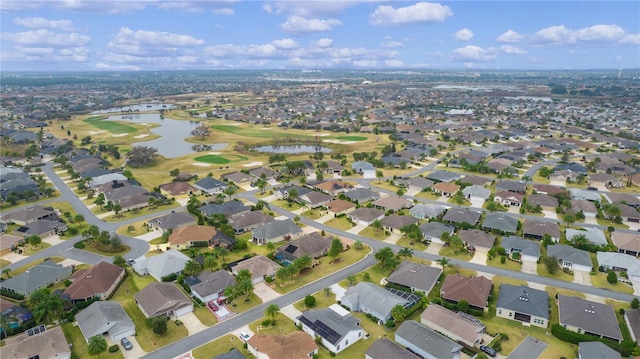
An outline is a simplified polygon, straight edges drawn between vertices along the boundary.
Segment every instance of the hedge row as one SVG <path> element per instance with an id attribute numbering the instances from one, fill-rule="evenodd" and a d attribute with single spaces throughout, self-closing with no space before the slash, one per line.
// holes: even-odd
<path id="1" fill-rule="evenodd" d="M 623 357 L 627 357 L 631 355 L 635 346 L 634 343 L 623 341 L 621 344 L 614 341 L 586 334 L 582 334 L 567 330 L 559 324 L 553 324 L 551 328 L 551 332 L 557 339 L 574 344 L 579 344 L 580 342 L 599 341 L 620 353 Z"/>
<path id="2" fill-rule="evenodd" d="M 1 288 L 0 291 L 0 295 L 14 299 L 18 300 L 22 300 L 25 298 L 24 295 L 7 290 L 8 289 Z"/>

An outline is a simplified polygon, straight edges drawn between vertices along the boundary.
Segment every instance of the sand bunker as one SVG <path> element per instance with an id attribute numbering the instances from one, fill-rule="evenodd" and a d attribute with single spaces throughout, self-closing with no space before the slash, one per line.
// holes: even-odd
<path id="1" fill-rule="evenodd" d="M 323 136 L 328 136 L 331 134 L 327 133 L 321 133 L 323 134 L 319 134 L 316 136 L 325 137 Z"/>
<path id="2" fill-rule="evenodd" d="M 242 165 L 245 167 L 248 167 L 259 166 L 263 165 L 263 162 L 259 161 L 254 161 L 256 162 L 252 162 L 247 164 Z"/>
<path id="3" fill-rule="evenodd" d="M 140 134 L 142 135 L 137 135 L 133 137 L 137 139 L 141 138 L 144 138 L 149 136 L 149 134 Z"/>
<path id="4" fill-rule="evenodd" d="M 119 134 L 113 134 L 112 137 L 120 137 L 127 136 L 127 133 L 123 133 Z"/>
<path id="5" fill-rule="evenodd" d="M 198 166 L 204 167 L 208 167 L 212 165 L 210 164 L 197 162 L 193 162 L 192 164 Z"/>
<path id="6" fill-rule="evenodd" d="M 219 155 L 222 153 L 218 152 L 208 152 L 208 154 L 213 155 Z"/>
<path id="7" fill-rule="evenodd" d="M 339 144 L 353 144 L 357 142 L 358 141 L 350 141 L 332 140 L 324 140 L 325 142 Z"/>
<path id="8" fill-rule="evenodd" d="M 99 130 L 101 131 L 88 131 L 88 134 L 91 135 L 95 135 L 106 132 L 103 130 Z"/>
<path id="9" fill-rule="evenodd" d="M 265 128 L 261 128 L 261 130 L 269 130 L 272 128 L 266 127 Z"/>

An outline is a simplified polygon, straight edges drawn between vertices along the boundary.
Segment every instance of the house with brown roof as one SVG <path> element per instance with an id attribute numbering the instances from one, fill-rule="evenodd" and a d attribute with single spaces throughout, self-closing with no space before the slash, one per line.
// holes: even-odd
<path id="1" fill-rule="evenodd" d="M 313 187 L 330 195 L 335 196 L 339 194 L 339 193 L 343 193 L 354 188 L 353 184 L 340 180 L 326 180 L 328 181 L 321 182 L 313 186 Z"/>
<path id="2" fill-rule="evenodd" d="M 103 261 L 92 267 L 84 270 L 78 270 L 69 278 L 72 283 L 64 290 L 63 294 L 67 296 L 74 302 L 88 300 L 96 297 L 100 300 L 104 300 L 108 299 L 125 276 L 125 269 L 116 265 Z"/>
<path id="3" fill-rule="evenodd" d="M 266 359 L 307 359 L 312 357 L 318 353 L 318 347 L 314 340 L 310 335 L 303 331 L 295 331 L 287 335 L 279 334 L 273 334 L 257 333 L 247 340 L 247 350 L 257 358 Z"/>
<path id="4" fill-rule="evenodd" d="M 640 222 L 640 213 L 636 208 L 626 204 L 622 203 L 615 203 L 614 205 L 620 208 L 621 216 L 622 220 L 626 222 L 629 222 L 636 223 Z"/>
<path id="5" fill-rule="evenodd" d="M 542 240 L 545 234 L 548 234 L 554 242 L 558 242 L 560 238 L 560 228 L 558 224 L 554 222 L 546 221 L 530 220 L 526 219 L 524 223 L 523 228 L 523 236 L 526 237 L 535 239 Z"/>
<path id="6" fill-rule="evenodd" d="M 494 201 L 502 205 L 507 207 L 512 206 L 521 206 L 524 200 L 524 194 L 508 191 L 497 191 L 494 196 Z"/>
<path id="7" fill-rule="evenodd" d="M 597 209 L 594 203 L 585 199 L 572 199 L 571 202 L 571 210 L 577 213 L 581 211 L 585 217 L 595 218 L 597 214 Z"/>
<path id="8" fill-rule="evenodd" d="M 532 186 L 534 191 L 538 193 L 543 194 L 551 195 L 551 196 L 567 192 L 564 188 L 558 186 L 543 184 L 533 184 Z"/>
<path id="9" fill-rule="evenodd" d="M 238 262 L 230 268 L 233 274 L 236 275 L 242 270 L 247 268 L 252 275 L 253 284 L 261 282 L 267 277 L 273 277 L 277 271 L 282 267 L 279 264 L 261 254 Z"/>
<path id="10" fill-rule="evenodd" d="M 307 234 L 295 240 L 289 242 L 276 249 L 275 253 L 275 257 L 280 260 L 291 262 L 300 257 L 307 255 L 317 259 L 327 254 L 333 239 L 332 237 L 322 236 L 320 232 L 312 232 L 314 233 Z"/>
<path id="11" fill-rule="evenodd" d="M 414 204 L 412 200 L 405 198 L 392 195 L 388 195 L 390 196 L 385 196 L 373 202 L 372 204 L 386 211 L 392 210 L 393 211 L 398 211 L 405 208 L 411 208 Z"/>
<path id="12" fill-rule="evenodd" d="M 637 257 L 640 256 L 640 235 L 639 233 L 615 231 L 611 233 L 611 239 L 614 245 L 618 248 L 618 252 L 623 253 Z"/>
<path id="13" fill-rule="evenodd" d="M 551 211 L 555 211 L 558 206 L 558 201 L 555 197 L 545 194 L 537 193 L 539 194 L 533 194 L 527 197 L 527 202 L 528 202 L 535 206 L 540 206 L 544 210 Z"/>
<path id="14" fill-rule="evenodd" d="M 237 172 L 226 173 L 221 175 L 221 179 L 226 180 L 224 179 L 231 181 L 240 186 L 241 185 L 246 184 L 251 182 L 253 178 L 250 174 L 239 171 L 235 171 Z"/>
<path id="15" fill-rule="evenodd" d="M 466 247 L 471 249 L 480 248 L 490 249 L 495 243 L 496 236 L 487 233 L 481 230 L 475 229 L 469 229 L 465 230 L 461 230 L 458 234 L 459 238 L 462 240 Z"/>
<path id="16" fill-rule="evenodd" d="M 491 280 L 482 276 L 468 277 L 458 274 L 451 274 L 446 277 L 441 288 L 440 293 L 441 297 L 446 300 L 453 303 L 457 303 L 461 300 L 467 301 L 471 307 L 480 310 L 484 310 L 487 308 L 489 295 L 491 294 L 492 284 Z"/>
<path id="17" fill-rule="evenodd" d="M 437 304 L 430 304 L 423 312 L 420 317 L 421 323 L 430 328 L 445 335 L 456 342 L 460 342 L 470 347 L 474 347 L 477 343 L 481 343 L 485 331 L 485 327 L 480 321 L 470 319 L 469 315 L 464 315 L 459 312 L 456 313 Z"/>
<path id="18" fill-rule="evenodd" d="M 322 192 L 312 191 L 298 196 L 298 199 L 302 201 L 307 204 L 311 208 L 316 208 L 325 205 L 330 202 L 334 198 L 330 195 Z"/>
<path id="19" fill-rule="evenodd" d="M 238 234 L 244 233 L 252 230 L 262 224 L 272 222 L 274 218 L 260 211 L 251 211 L 233 215 L 229 217 L 228 222 L 234 230 L 235 233 Z"/>
<path id="20" fill-rule="evenodd" d="M 29 335 L 26 331 L 22 334 L 5 339 L 5 343 L 2 349 L 2 358 L 42 358 L 71 359 L 71 350 L 60 325 L 43 331 L 38 331 L 38 333 Z"/>
<path id="21" fill-rule="evenodd" d="M 199 190 L 187 182 L 177 181 L 175 182 L 168 183 L 159 185 L 160 193 L 166 196 L 175 197 L 180 197 L 180 196 L 184 197 L 192 195 L 198 192 Z"/>
<path id="22" fill-rule="evenodd" d="M 24 243 L 24 237 L 7 234 L 0 234 L 0 255 L 4 255 L 9 253 L 14 250 L 17 250 L 17 246 Z"/>
<path id="23" fill-rule="evenodd" d="M 192 246 L 197 242 L 204 242 L 208 243 L 217 233 L 217 231 L 213 226 L 191 225 L 187 225 L 182 227 L 181 227 L 174 230 L 169 237 L 167 248 L 184 249 L 190 248 Z"/>
<path id="24" fill-rule="evenodd" d="M 340 199 L 334 199 L 323 206 L 328 210 L 328 214 L 333 214 L 335 218 L 339 215 L 348 213 L 352 211 L 356 208 L 356 205 L 352 202 Z"/>
<path id="25" fill-rule="evenodd" d="M 431 188 L 433 192 L 438 194 L 443 195 L 450 197 L 451 196 L 461 188 L 460 186 L 452 183 L 445 182 L 435 183 Z"/>
<path id="26" fill-rule="evenodd" d="M 376 208 L 360 207 L 349 213 L 347 215 L 351 220 L 357 224 L 370 225 L 376 220 L 381 220 L 385 215 L 384 211 Z"/>
<path id="27" fill-rule="evenodd" d="M 163 316 L 167 318 L 177 318 L 193 311 L 193 301 L 181 291 L 174 283 L 168 282 L 152 282 L 144 288 L 134 295 L 135 301 L 147 319 L 148 318 Z"/>

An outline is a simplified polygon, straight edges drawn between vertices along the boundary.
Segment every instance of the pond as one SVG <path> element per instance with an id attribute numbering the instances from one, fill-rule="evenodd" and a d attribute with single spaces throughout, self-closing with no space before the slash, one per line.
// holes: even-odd
<path id="1" fill-rule="evenodd" d="M 195 128 L 199 126 L 200 122 L 183 121 L 166 118 L 161 118 L 159 114 L 130 114 L 113 116 L 109 116 L 106 120 L 111 121 L 133 122 L 141 124 L 157 124 L 161 126 L 152 128 L 150 132 L 162 136 L 156 139 L 148 141 L 143 141 L 145 135 L 134 136 L 142 141 L 133 143 L 131 145 L 154 147 L 158 149 L 158 153 L 167 158 L 173 158 L 194 153 L 193 144 L 185 141 L 184 139 L 191 136 L 190 132 Z M 224 149 L 229 144 L 225 143 L 212 143 L 207 145 L 206 149 L 214 151 Z"/>
<path id="2" fill-rule="evenodd" d="M 330 153 L 332 150 L 329 148 L 313 145 L 266 145 L 253 148 L 253 150 L 263 153 L 282 153 L 287 154 L 310 153 L 321 152 L 326 153 Z"/>
<path id="3" fill-rule="evenodd" d="M 109 113 L 130 112 L 156 111 L 163 109 L 168 110 L 177 108 L 173 104 L 150 103 L 141 103 L 143 104 L 131 105 L 127 106 L 115 107 L 107 109 L 92 111 L 91 114 L 105 114 Z"/>

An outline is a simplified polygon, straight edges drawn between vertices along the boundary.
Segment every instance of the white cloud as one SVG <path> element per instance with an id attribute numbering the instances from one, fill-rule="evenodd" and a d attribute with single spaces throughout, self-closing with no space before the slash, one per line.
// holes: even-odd
<path id="1" fill-rule="evenodd" d="M 391 6 L 385 5 L 377 7 L 375 11 L 370 16 L 370 23 L 374 25 L 384 26 L 397 25 L 416 23 L 425 23 L 442 22 L 448 17 L 454 16 L 451 9 L 447 6 L 436 3 L 420 2 L 410 6 L 399 8 L 394 8 Z"/>
<path id="2" fill-rule="evenodd" d="M 282 0 L 278 1 L 268 1 L 263 4 L 263 10 L 271 14 L 287 14 L 310 18 L 317 17 L 324 17 L 339 16 L 349 7 L 356 5 L 359 1 L 338 0 L 308 1 L 301 1 Z"/>
<path id="3" fill-rule="evenodd" d="M 404 43 L 399 41 L 387 41 L 380 43 L 380 46 L 386 48 L 399 48 L 404 47 Z"/>
<path id="4" fill-rule="evenodd" d="M 14 24 L 29 28 L 36 29 L 40 29 L 44 28 L 51 29 L 56 29 L 70 32 L 74 31 L 73 21 L 67 20 L 50 20 L 40 17 L 35 17 L 21 18 L 19 17 L 14 19 Z"/>
<path id="5" fill-rule="evenodd" d="M 233 15 L 234 11 L 231 5 L 235 4 L 238 0 L 219 0 L 211 1 L 213 0 L 201 1 L 188 1 L 184 0 L 180 1 L 168 1 L 163 1 L 155 2 L 151 3 L 156 6 L 158 9 L 171 11 L 176 10 L 180 10 L 186 12 L 202 12 L 209 8 L 213 14 L 220 15 Z"/>
<path id="6" fill-rule="evenodd" d="M 288 18 L 285 22 L 280 25 L 281 29 L 287 32 L 295 34 L 308 34 L 318 32 L 330 31 L 335 26 L 342 24 L 342 22 L 338 20 L 334 19 L 329 19 L 325 20 L 319 19 L 308 19 L 297 15 L 293 15 Z"/>
<path id="7" fill-rule="evenodd" d="M 313 43 L 314 46 L 322 48 L 330 47 L 333 43 L 333 39 L 327 38 L 322 38 Z"/>
<path id="8" fill-rule="evenodd" d="M 286 49 L 292 49 L 298 47 L 297 43 L 294 40 L 286 38 L 288 39 L 284 39 L 276 40 L 272 41 L 272 44 L 279 48 Z"/>
<path id="9" fill-rule="evenodd" d="M 595 42 L 608 42 L 617 41 L 621 39 L 625 36 L 625 31 L 620 27 L 616 25 L 596 25 L 589 27 L 580 29 L 573 32 L 573 34 L 575 37 L 576 41 Z"/>
<path id="10" fill-rule="evenodd" d="M 500 51 L 507 54 L 525 54 L 528 52 L 516 46 L 508 45 L 503 45 L 499 47 L 499 49 Z"/>
<path id="11" fill-rule="evenodd" d="M 454 35 L 454 39 L 458 41 L 469 41 L 472 39 L 474 35 L 472 31 L 466 28 L 463 28 L 455 33 Z"/>
<path id="12" fill-rule="evenodd" d="M 235 14 L 235 13 L 234 9 L 230 8 L 223 8 L 219 9 L 213 9 L 212 12 L 213 14 L 225 16 L 231 16 Z"/>
<path id="13" fill-rule="evenodd" d="M 393 60 L 389 59 L 391 60 L 387 60 L 384 62 L 386 66 L 391 67 L 405 67 L 405 65 L 403 61 L 401 60 Z"/>
<path id="14" fill-rule="evenodd" d="M 283 58 L 286 51 L 278 51 L 277 47 L 273 44 L 255 45 L 242 46 L 230 44 L 223 44 L 221 45 L 217 45 L 206 47 L 204 51 L 207 54 L 219 58 L 247 58 L 251 59 L 262 58 Z"/>
<path id="15" fill-rule="evenodd" d="M 16 45 L 28 47 L 45 47 L 49 46 L 56 47 L 76 47 L 90 43 L 91 37 L 77 33 L 57 33 L 44 29 L 37 30 L 14 33 L 2 33 L 1 35 L 3 40 L 9 41 L 15 43 Z"/>
<path id="16" fill-rule="evenodd" d="M 586 45 L 601 45 L 614 46 L 636 44 L 640 43 L 640 34 L 628 34 L 624 29 L 617 25 L 611 24 L 599 24 L 575 30 L 569 29 L 562 25 L 548 27 L 541 29 L 532 35 L 531 41 L 535 44 L 546 46 Z"/>
<path id="17" fill-rule="evenodd" d="M 119 53 L 144 56 L 156 55 L 164 55 L 177 52 L 182 48 L 190 48 L 204 44 L 204 40 L 196 38 L 192 36 L 166 32 L 138 30 L 134 31 L 126 27 L 122 27 L 112 40 L 106 45 L 112 50 Z"/>
<path id="18" fill-rule="evenodd" d="M 352 62 L 353 67 L 368 68 L 373 68 L 377 67 L 377 61 L 373 60 L 356 60 Z"/>
<path id="19" fill-rule="evenodd" d="M 562 25 L 558 26 L 553 26 L 542 29 L 533 34 L 532 39 L 533 42 L 539 44 L 555 44 L 557 45 L 571 43 L 575 42 L 575 40 L 572 36 L 572 31 L 568 29 Z"/>
<path id="20" fill-rule="evenodd" d="M 640 34 L 629 34 L 619 41 L 619 43 L 624 45 L 628 44 L 635 45 L 640 45 Z"/>
<path id="21" fill-rule="evenodd" d="M 480 47 L 473 45 L 467 45 L 467 46 L 460 48 L 455 49 L 453 52 L 453 58 L 456 60 L 466 62 L 477 62 L 488 61 L 492 60 L 496 58 L 495 50 L 492 48 L 486 50 Z"/>
<path id="22" fill-rule="evenodd" d="M 517 43 L 523 40 L 524 36 L 518 33 L 511 29 L 510 29 L 505 32 L 497 37 L 497 41 L 503 43 Z"/>

